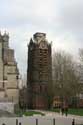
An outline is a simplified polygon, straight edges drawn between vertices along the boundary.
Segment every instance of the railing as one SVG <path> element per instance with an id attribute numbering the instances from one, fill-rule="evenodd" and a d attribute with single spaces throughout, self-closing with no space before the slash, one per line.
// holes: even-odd
<path id="1" fill-rule="evenodd" d="M 63 122 L 63 119 L 61 119 L 59 118 L 57 122 L 57 118 L 47 118 L 47 120 L 44 116 L 43 118 L 41 117 L 37 118 L 33 117 L 27 117 L 29 118 L 25 117 L 21 117 L 23 118 L 0 118 L 0 125 L 83 125 L 83 124 L 81 121 L 80 124 L 77 124 L 75 120 L 76 119 L 69 119 L 71 120 L 67 122 L 68 119 L 66 118 L 65 120 L 67 120 Z M 62 120 L 61 121 L 61 122 L 58 121 Z M 9 123 L 8 121 L 9 119 Z"/>

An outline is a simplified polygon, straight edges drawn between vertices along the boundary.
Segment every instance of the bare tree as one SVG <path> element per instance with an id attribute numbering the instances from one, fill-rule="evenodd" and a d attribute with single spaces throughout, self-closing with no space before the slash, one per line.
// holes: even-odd
<path id="1" fill-rule="evenodd" d="M 48 109 L 50 109 L 52 107 L 53 99 L 55 93 L 54 92 L 54 88 L 52 80 L 51 82 L 48 82 L 47 91 L 46 95 L 47 97 L 48 105 Z"/>
<path id="2" fill-rule="evenodd" d="M 79 77 L 76 72 L 76 64 L 73 60 L 73 57 L 69 54 L 66 53 L 62 51 L 60 52 L 58 52 L 54 53 L 53 58 L 53 83 L 55 90 L 55 95 L 57 95 L 63 98 L 63 99 L 67 99 L 72 96 L 75 96 L 80 93 L 81 88 L 80 87 L 79 81 Z"/>
<path id="3" fill-rule="evenodd" d="M 83 49 L 79 49 L 79 54 L 81 62 L 83 63 Z"/>

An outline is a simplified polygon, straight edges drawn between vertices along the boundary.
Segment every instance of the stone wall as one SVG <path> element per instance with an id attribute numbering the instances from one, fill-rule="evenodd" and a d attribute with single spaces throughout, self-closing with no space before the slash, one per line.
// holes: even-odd
<path id="1" fill-rule="evenodd" d="M 5 102 L 0 102 L 0 110 L 11 112 L 13 113 L 14 111 L 14 103 L 7 102 L 3 103 Z"/>
<path id="2" fill-rule="evenodd" d="M 12 100 L 16 103 L 18 103 L 19 99 L 19 87 L 18 89 L 19 79 L 18 81 L 19 72 L 18 70 L 16 61 L 14 57 L 14 50 L 9 48 L 9 35 L 5 33 L 6 34 L 2 35 L 0 33 L 0 99 L 4 101 L 7 100 Z"/>
<path id="3" fill-rule="evenodd" d="M 3 67 L 2 54 L 2 42 L 0 42 L 0 81 L 1 85 L 0 83 L 0 88 L 2 88 L 3 76 Z"/>
<path id="4" fill-rule="evenodd" d="M 13 102 L 18 103 L 19 96 L 19 92 L 18 89 L 7 89 L 6 91 L 8 98 L 9 99 Z"/>

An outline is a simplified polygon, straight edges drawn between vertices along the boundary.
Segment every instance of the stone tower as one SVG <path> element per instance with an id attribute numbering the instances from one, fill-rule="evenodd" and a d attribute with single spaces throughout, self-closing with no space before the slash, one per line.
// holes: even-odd
<path id="1" fill-rule="evenodd" d="M 52 78 L 52 68 L 51 51 L 51 45 L 46 39 L 46 34 L 44 33 L 38 33 L 40 32 L 33 34 L 33 38 L 31 38 L 28 46 L 28 62 L 27 75 L 27 79 L 28 95 L 28 108 L 35 109 L 46 109 L 47 107 L 47 97 L 46 99 L 47 94 L 47 90 L 48 82 L 50 82 L 51 84 Z"/>
<path id="2" fill-rule="evenodd" d="M 18 71 L 17 64 L 14 57 L 14 50 L 12 49 L 10 49 L 9 44 L 9 34 L 5 33 L 2 35 L 0 33 L 0 100 L 1 102 L 8 101 L 6 102 L 11 102 L 11 101 L 15 103 L 18 103 L 19 96 L 18 81 L 19 72 Z"/>

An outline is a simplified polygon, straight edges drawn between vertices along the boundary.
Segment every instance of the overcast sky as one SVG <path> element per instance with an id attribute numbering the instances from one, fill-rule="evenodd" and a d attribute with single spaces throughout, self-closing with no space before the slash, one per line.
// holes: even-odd
<path id="1" fill-rule="evenodd" d="M 14 49 L 15 51 L 15 55 L 21 74 L 22 74 L 26 73 L 27 64 L 26 66 L 27 60 L 27 45 L 29 41 L 29 40 L 35 32 L 43 32 L 47 33 L 47 39 L 50 41 L 48 42 L 53 41 L 53 50 L 62 49 L 74 54 L 75 56 L 78 52 L 78 49 L 83 47 L 83 0 L 0 0 L 0 28 L 3 33 L 6 30 L 10 35 L 10 47 Z"/>

